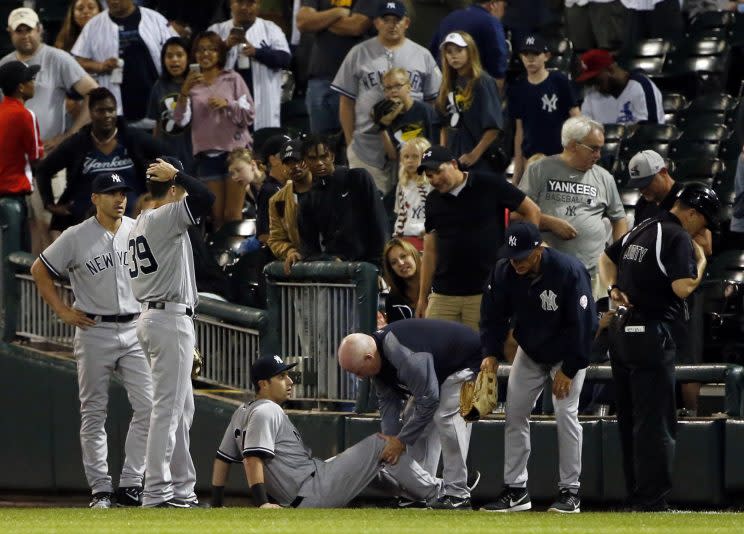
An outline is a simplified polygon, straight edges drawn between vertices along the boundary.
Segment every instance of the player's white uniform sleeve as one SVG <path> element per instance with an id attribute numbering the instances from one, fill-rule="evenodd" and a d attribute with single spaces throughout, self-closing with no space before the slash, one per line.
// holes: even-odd
<path id="1" fill-rule="evenodd" d="M 275 455 L 275 446 L 276 438 L 281 422 L 285 416 L 280 406 L 272 402 L 268 402 L 253 410 L 249 418 L 248 423 L 243 434 L 243 443 L 242 456 L 248 456 L 255 455 L 273 458 Z"/>
<path id="2" fill-rule="evenodd" d="M 189 226 L 196 224 L 198 222 L 191 213 L 185 200 L 185 198 L 177 202 L 170 203 L 155 209 L 149 224 L 154 226 L 167 237 L 170 236 L 176 236 L 182 234 L 187 230 Z"/>
<path id="3" fill-rule="evenodd" d="M 76 246 L 74 233 L 68 230 L 62 233 L 59 238 L 50 245 L 40 254 L 39 258 L 54 276 L 61 278 L 66 278 L 68 269 L 72 268 L 75 257 Z"/>
<path id="4" fill-rule="evenodd" d="M 229 463 L 238 463 L 242 462 L 242 458 L 240 446 L 237 444 L 242 443 L 244 430 L 231 421 L 226 430 L 217 452 L 217 457 Z"/>

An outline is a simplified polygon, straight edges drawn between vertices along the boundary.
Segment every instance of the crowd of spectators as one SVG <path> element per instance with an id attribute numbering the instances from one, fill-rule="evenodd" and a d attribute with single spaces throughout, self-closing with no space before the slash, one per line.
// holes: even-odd
<path id="1" fill-rule="evenodd" d="M 191 10 L 170 2 L 72 0 L 57 35 L 48 35 L 36 11 L 26 7 L 11 11 L 6 27 L 14 50 L 0 60 L 4 98 L 0 112 L 0 135 L 17 134 L 0 143 L 0 196 L 29 199 L 34 252 L 90 214 L 90 185 L 97 174 L 115 171 L 132 187 L 131 209 L 145 189 L 145 168 L 158 155 L 180 159 L 186 172 L 204 181 L 217 198 L 201 234 L 215 234 L 246 218 L 256 219 L 256 235 L 240 253 L 262 253 L 257 269 L 273 258 L 284 262 L 288 273 L 295 262 L 319 260 L 368 261 L 383 269 L 396 317 L 426 316 L 453 319 L 477 328 L 481 287 L 496 258 L 510 216 L 538 222 L 546 244 L 579 258 L 591 274 L 595 298 L 604 295 L 597 276 L 597 261 L 607 243 L 623 235 L 628 227 L 615 178 L 599 164 L 606 124 L 664 123 L 661 90 L 640 70 L 625 71 L 616 60 L 617 54 L 642 37 L 677 37 L 688 13 L 742 7 L 738 2 L 686 2 L 682 11 L 678 0 L 572 0 L 548 2 L 477 1 L 440 19 L 427 48 L 408 37 L 418 18 L 402 0 L 301 0 L 284 17 L 262 10 L 261 0 L 230 0 L 210 9 L 196 2 Z M 573 72 L 550 68 L 549 26 L 556 16 L 565 20 L 564 31 L 581 61 Z M 282 115 L 282 90 L 291 67 L 297 79 L 296 101 L 305 103 L 307 131 L 290 130 Z M 310 57 L 301 70 L 293 58 Z M 661 203 L 661 193 L 642 202 Z"/>

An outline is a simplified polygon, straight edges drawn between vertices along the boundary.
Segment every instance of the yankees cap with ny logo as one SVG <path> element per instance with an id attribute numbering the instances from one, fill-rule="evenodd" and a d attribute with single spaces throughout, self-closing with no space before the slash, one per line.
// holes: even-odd
<path id="1" fill-rule="evenodd" d="M 505 243 L 500 250 L 500 257 L 512 260 L 521 260 L 527 257 L 536 248 L 541 244 L 542 240 L 539 229 L 534 224 L 523 221 L 510 223 L 506 234 Z"/>
<path id="2" fill-rule="evenodd" d="M 91 188 L 91 193 L 105 193 L 120 190 L 131 191 L 133 190 L 119 174 L 115 173 L 108 173 L 99 175 L 93 180 Z"/>

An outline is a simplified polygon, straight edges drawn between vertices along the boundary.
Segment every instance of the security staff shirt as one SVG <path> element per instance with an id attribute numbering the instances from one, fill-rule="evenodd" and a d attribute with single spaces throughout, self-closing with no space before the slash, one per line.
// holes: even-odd
<path id="1" fill-rule="evenodd" d="M 642 195 L 638 200 L 635 207 L 634 216 L 634 227 L 637 226 L 645 220 L 653 217 L 657 217 L 660 213 L 670 211 L 674 204 L 678 193 L 684 187 L 680 182 L 675 182 L 669 192 L 659 204 L 652 201 L 647 201 Z"/>
<path id="2" fill-rule="evenodd" d="M 636 227 L 606 250 L 606 254 L 618 267 L 617 285 L 627 296 L 635 311 L 639 312 L 644 319 L 672 321 L 678 318 L 683 308 L 683 300 L 672 291 L 672 283 L 676 280 L 697 277 L 697 269 L 694 251 L 690 236 L 683 228 L 678 218 L 671 213 L 667 212 Z"/>
<path id="3" fill-rule="evenodd" d="M 499 260 L 489 277 L 481 305 L 481 316 L 480 327 L 482 350 L 484 356 L 492 355 L 503 359 L 503 346 L 509 327 L 514 326 L 514 336 L 527 355 L 536 362 L 549 365 L 562 362 L 562 372 L 572 379 L 580 369 L 587 367 L 593 340 L 598 324 L 589 273 L 580 261 L 573 257 L 550 248 L 544 248 L 539 271 L 536 276 L 518 275 L 508 260 Z"/>

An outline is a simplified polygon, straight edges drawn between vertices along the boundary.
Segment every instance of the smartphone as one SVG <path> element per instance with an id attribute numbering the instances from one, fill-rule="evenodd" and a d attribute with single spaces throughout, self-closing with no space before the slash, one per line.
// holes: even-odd
<path id="1" fill-rule="evenodd" d="M 199 64 L 195 63 L 189 65 L 189 71 L 191 72 L 200 73 L 200 68 Z"/>
<path id="2" fill-rule="evenodd" d="M 245 28 L 241 27 L 234 27 L 230 30 L 230 34 L 235 36 L 240 39 L 243 40 L 245 39 L 245 32 L 246 32 Z"/>

